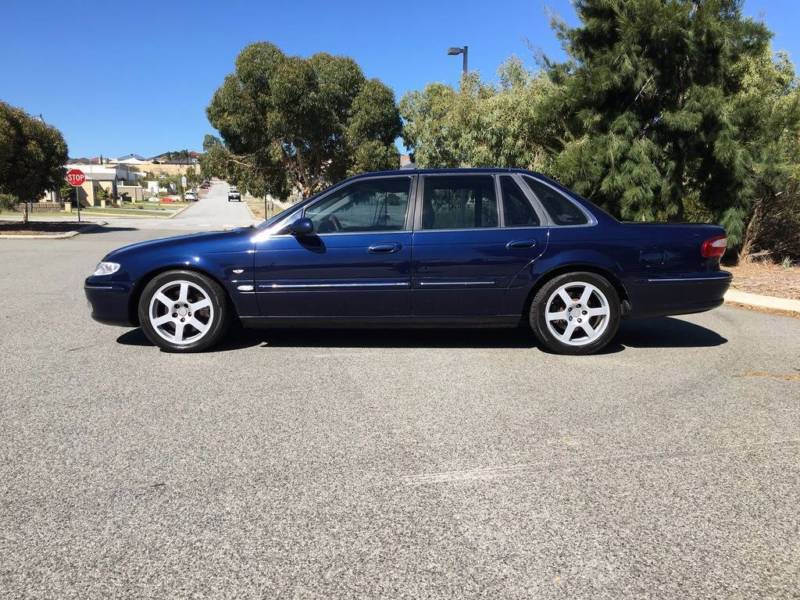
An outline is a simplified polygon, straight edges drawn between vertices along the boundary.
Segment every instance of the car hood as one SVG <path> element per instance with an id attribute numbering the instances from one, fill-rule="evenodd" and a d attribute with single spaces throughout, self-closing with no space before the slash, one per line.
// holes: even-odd
<path id="1" fill-rule="evenodd" d="M 103 261 L 118 259 L 141 252 L 158 251 L 179 248 L 186 248 L 194 246 L 204 246 L 215 242 L 242 236 L 248 236 L 255 232 L 252 227 L 238 227 L 230 230 L 191 234 L 138 242 L 121 247 L 110 252 L 104 257 Z"/>

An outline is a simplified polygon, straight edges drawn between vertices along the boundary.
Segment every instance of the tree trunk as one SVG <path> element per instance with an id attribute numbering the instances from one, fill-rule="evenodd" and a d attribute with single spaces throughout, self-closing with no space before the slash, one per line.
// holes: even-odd
<path id="1" fill-rule="evenodd" d="M 23 205 L 24 203 L 23 220 L 23 224 L 28 224 L 29 220 L 28 202 L 24 200 Z"/>
<path id="2" fill-rule="evenodd" d="M 753 213 L 746 227 L 738 257 L 738 262 L 747 262 L 752 252 L 754 243 L 759 233 L 763 214 L 763 210 L 764 202 L 762 197 L 755 202 Z"/>

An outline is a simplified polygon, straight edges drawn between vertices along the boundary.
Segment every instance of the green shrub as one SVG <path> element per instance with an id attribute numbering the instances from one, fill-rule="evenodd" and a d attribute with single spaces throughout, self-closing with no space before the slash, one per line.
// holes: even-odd
<path id="1" fill-rule="evenodd" d="M 14 211 L 16 206 L 18 203 L 18 199 L 14 196 L 10 194 L 0 194 L 0 211 Z"/>

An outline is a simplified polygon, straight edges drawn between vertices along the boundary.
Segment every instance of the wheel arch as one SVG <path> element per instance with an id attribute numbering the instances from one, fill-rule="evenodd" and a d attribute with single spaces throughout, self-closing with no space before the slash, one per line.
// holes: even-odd
<path id="1" fill-rule="evenodd" d="M 526 322 L 533 300 L 540 289 L 548 282 L 558 276 L 569 273 L 578 272 L 588 272 L 604 277 L 615 288 L 620 299 L 620 309 L 623 316 L 629 313 L 631 308 L 630 297 L 619 276 L 610 269 L 590 263 L 570 263 L 572 264 L 561 265 L 550 270 L 539 276 L 529 291 L 524 304 L 522 316 L 523 322 Z"/>
<path id="2" fill-rule="evenodd" d="M 219 278 L 207 270 L 193 265 L 177 264 L 172 265 L 162 266 L 148 272 L 137 280 L 129 296 L 128 313 L 128 317 L 131 323 L 138 326 L 140 324 L 138 316 L 138 304 L 144 289 L 151 280 L 160 274 L 170 271 L 188 271 L 197 273 L 207 277 L 217 283 L 224 292 L 226 300 L 230 306 L 234 308 L 233 313 L 234 318 L 238 318 L 238 312 L 227 288 Z"/>

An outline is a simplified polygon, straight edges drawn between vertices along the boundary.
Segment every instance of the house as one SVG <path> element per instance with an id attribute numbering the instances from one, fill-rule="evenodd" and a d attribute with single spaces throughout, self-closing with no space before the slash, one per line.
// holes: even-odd
<path id="1" fill-rule="evenodd" d="M 136 154 L 129 154 L 123 156 L 116 159 L 110 159 L 111 163 L 126 165 L 137 165 L 146 164 L 150 162 L 144 157 L 140 155 Z"/>
<path id="2" fill-rule="evenodd" d="M 142 200 L 142 191 L 138 184 L 138 179 L 142 176 L 135 168 L 127 164 L 86 164 L 69 162 L 65 167 L 67 171 L 74 168 L 80 169 L 84 173 L 86 180 L 78 190 L 78 196 L 82 206 L 94 206 L 105 203 L 98 198 L 98 190 L 103 189 L 107 198 L 118 199 L 122 195 L 126 195 L 136 201 Z"/>

